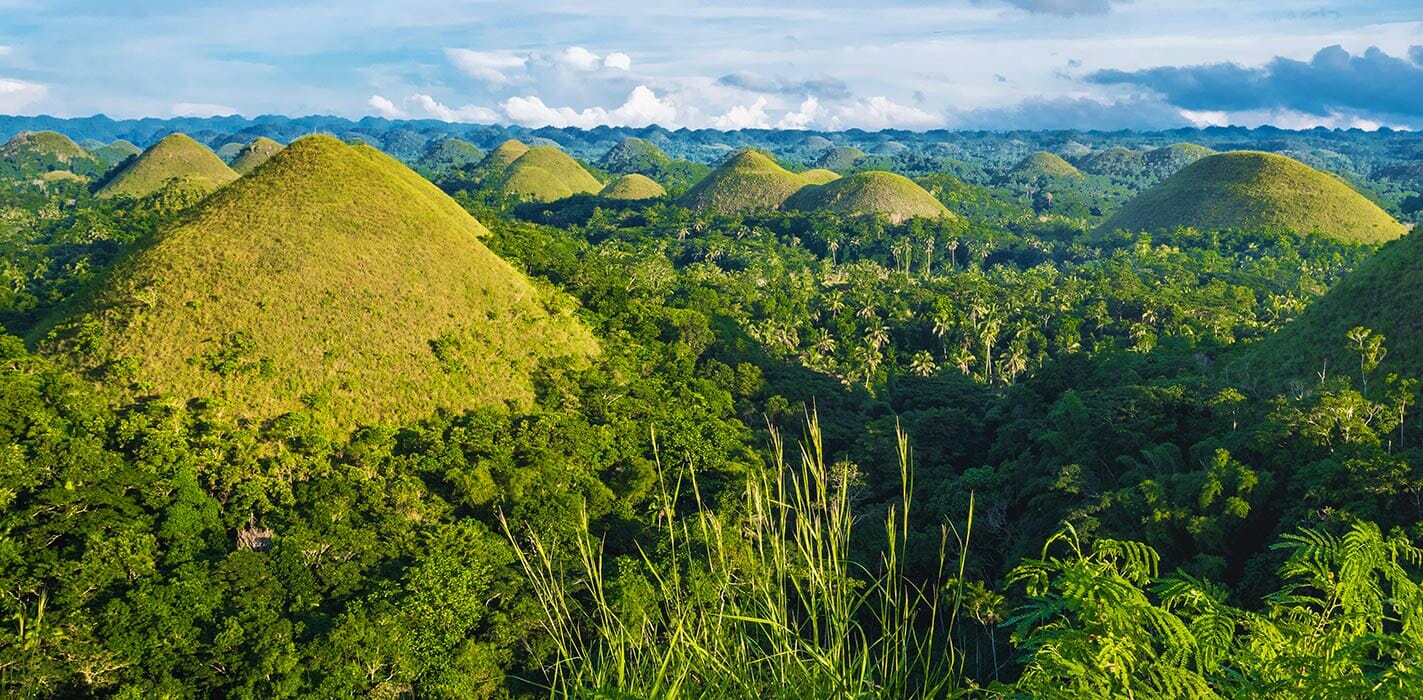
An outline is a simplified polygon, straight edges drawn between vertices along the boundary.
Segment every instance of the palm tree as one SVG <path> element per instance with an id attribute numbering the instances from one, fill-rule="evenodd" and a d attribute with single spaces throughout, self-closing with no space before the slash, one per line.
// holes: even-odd
<path id="1" fill-rule="evenodd" d="M 959 368 L 962 373 L 966 376 L 971 374 L 974 357 L 972 353 L 967 346 L 961 346 L 955 352 L 952 359 L 953 364 Z"/>
<path id="2" fill-rule="evenodd" d="M 913 355 L 910 362 L 910 371 L 915 374 L 922 377 L 929 377 L 938 369 L 931 353 L 925 350 L 920 350 Z"/>
<path id="3" fill-rule="evenodd" d="M 880 325 L 873 327 L 866 331 L 865 336 L 865 341 L 877 351 L 889 343 L 889 330 L 886 326 Z"/>

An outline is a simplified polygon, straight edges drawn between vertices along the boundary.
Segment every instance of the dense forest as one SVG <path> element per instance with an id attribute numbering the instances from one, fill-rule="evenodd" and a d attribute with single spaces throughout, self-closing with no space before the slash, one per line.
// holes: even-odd
<path id="1" fill-rule="evenodd" d="M 1422 298 L 1375 295 L 1359 279 L 1416 287 L 1423 251 L 1407 232 L 1423 210 L 1423 139 L 1406 132 L 1211 129 L 1160 133 L 760 132 L 516 129 L 410 122 L 215 118 L 172 122 L 0 118 L 0 132 L 55 128 L 86 148 L 73 152 L 20 133 L 0 160 L 0 690 L 14 697 L 1312 697 L 1418 697 L 1423 686 L 1423 438 L 1411 410 L 1419 400 Z M 497 279 L 475 307 L 399 290 L 453 274 L 442 258 Z M 1188 217 L 1196 191 L 1211 201 L 1249 190 L 1208 225 Z M 350 339 L 378 325 L 372 344 L 417 340 L 394 361 Z M 318 279 L 330 292 L 266 289 L 269 279 Z M 435 379 L 366 387 L 362 371 Z M 1256 168 L 1230 150 L 1286 155 Z M 149 150 L 103 159 L 115 139 Z M 1289 188 L 1317 176 L 1330 199 Z M 354 319 L 352 326 L 302 328 L 314 318 Z M 1228 171 L 1242 189 L 1202 190 Z M 449 243 L 426 232 L 464 226 Z M 253 310 L 229 313 L 254 288 Z"/>

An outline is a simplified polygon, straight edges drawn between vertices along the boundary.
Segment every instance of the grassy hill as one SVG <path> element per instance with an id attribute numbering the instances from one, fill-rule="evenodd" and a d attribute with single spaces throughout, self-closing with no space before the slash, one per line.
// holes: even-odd
<path id="1" fill-rule="evenodd" d="M 477 171 L 485 177 L 490 178 L 500 176 L 517 159 L 529 151 L 528 146 L 516 140 L 511 139 L 504 142 L 489 152 L 477 165 Z"/>
<path id="2" fill-rule="evenodd" d="M 130 142 L 125 140 L 117 140 L 111 143 L 97 147 L 91 151 L 106 167 L 111 167 L 141 153 L 141 149 Z"/>
<path id="3" fill-rule="evenodd" d="M 212 191 L 238 178 L 238 174 L 230 168 L 211 150 L 183 134 L 173 134 L 156 143 L 113 175 L 96 193 L 101 198 L 123 197 L 140 198 L 158 191 L 174 180 L 180 181 L 188 188 Z"/>
<path id="4" fill-rule="evenodd" d="M 816 168 L 799 173 L 802 180 L 811 185 L 822 185 L 837 180 L 842 176 L 828 169 Z"/>
<path id="5" fill-rule="evenodd" d="M 638 138 L 626 138 L 613 146 L 598 160 L 597 165 L 607 172 L 617 174 L 640 174 L 655 178 L 655 173 L 665 170 L 671 162 L 671 158 L 651 142 Z"/>
<path id="6" fill-rule="evenodd" d="M 432 143 L 415 165 L 425 170 L 438 173 L 450 171 L 477 164 L 484 158 L 484 153 L 477 146 L 461 139 L 451 137 L 437 140 Z"/>
<path id="7" fill-rule="evenodd" d="M 1078 161 L 1081 170 L 1090 173 L 1115 178 L 1128 178 L 1139 177 L 1145 170 L 1144 153 L 1117 146 L 1089 154 Z"/>
<path id="8" fill-rule="evenodd" d="M 87 303 L 61 320 L 39 342 L 41 350 L 120 393 L 215 397 L 236 416 L 262 420 L 307 406 L 325 406 L 343 425 L 424 416 L 439 408 L 456 410 L 530 400 L 530 374 L 542 359 L 557 356 L 583 357 L 598 350 L 589 332 L 565 312 L 550 311 L 545 294 L 478 241 L 486 230 L 446 195 L 389 156 L 365 146 L 348 146 L 331 137 L 313 136 L 296 141 L 255 172 L 207 198 L 178 223 L 126 258 Z"/>
<path id="9" fill-rule="evenodd" d="M 789 198 L 783 208 L 805 211 L 831 211 L 845 216 L 883 214 L 896 224 L 912 218 L 938 218 L 952 215 L 942 203 L 914 182 L 900 175 L 883 171 L 867 171 L 846 176 L 827 184 L 807 186 Z"/>
<path id="10" fill-rule="evenodd" d="M 1153 179 L 1160 180 L 1169 177 L 1188 165 L 1215 153 L 1212 149 L 1190 143 L 1179 143 L 1151 150 L 1143 154 L 1144 173 Z"/>
<path id="11" fill-rule="evenodd" d="M 685 193 L 678 201 L 682 206 L 695 211 L 706 211 L 724 214 L 742 214 L 754 211 L 777 208 L 808 182 L 782 167 L 765 153 L 751 149 L 743 149 L 733 155 Z"/>
<path id="12" fill-rule="evenodd" d="M 245 175 L 264 163 L 274 155 L 284 149 L 281 144 L 271 139 L 264 137 L 260 137 L 250 142 L 243 147 L 232 161 L 230 167 L 240 175 Z"/>
<path id="13" fill-rule="evenodd" d="M 610 199 L 625 200 L 641 200 L 658 198 L 666 195 L 665 189 L 656 182 L 644 175 L 634 173 L 621 176 L 610 183 L 600 192 L 600 196 Z"/>
<path id="14" fill-rule="evenodd" d="M 1365 243 L 1384 242 L 1402 236 L 1406 229 L 1389 215 L 1338 178 L 1282 156 L 1257 152 L 1231 152 L 1202 158 L 1161 183 L 1137 196 L 1100 226 L 1100 230 L 1154 231 L 1174 229 L 1179 226 L 1208 230 L 1268 228 L 1320 233 L 1345 241 Z"/>
<path id="15" fill-rule="evenodd" d="M 818 157 L 814 163 L 816 167 L 833 171 L 839 171 L 846 170 L 854 166 L 856 162 L 865 158 L 867 154 L 860 149 L 842 146 L 829 149 Z"/>
<path id="16" fill-rule="evenodd" d="M 1343 373 L 1354 378 L 1356 387 L 1359 383 L 1359 355 L 1349 348 L 1348 331 L 1360 326 L 1382 334 L 1387 352 L 1373 376 L 1380 379 L 1393 372 L 1410 377 L 1423 376 L 1423 236 L 1412 234 L 1386 244 L 1282 330 L 1249 349 L 1242 378 L 1276 388 L 1297 381 L 1307 386 L 1318 381 L 1318 372 Z"/>
<path id="17" fill-rule="evenodd" d="M 1030 155 L 1020 161 L 1004 175 L 1004 179 L 1018 181 L 1029 181 L 1041 176 L 1052 178 L 1081 179 L 1084 177 L 1082 172 L 1061 157 L 1047 152 L 1038 152 Z"/>
<path id="18" fill-rule="evenodd" d="M 599 192 L 603 186 L 598 180 L 573 158 L 557 148 L 550 146 L 537 146 L 530 148 L 511 163 L 496 181 L 498 190 L 503 196 L 511 196 L 525 201 L 548 202 L 565 198 L 574 194 Z"/>
<path id="19" fill-rule="evenodd" d="M 101 174 L 105 167 L 99 159 L 62 134 L 51 131 L 22 132 L 0 146 L 0 176 L 11 177 L 33 177 L 50 171 L 66 171 L 81 175 L 90 176 Z"/>

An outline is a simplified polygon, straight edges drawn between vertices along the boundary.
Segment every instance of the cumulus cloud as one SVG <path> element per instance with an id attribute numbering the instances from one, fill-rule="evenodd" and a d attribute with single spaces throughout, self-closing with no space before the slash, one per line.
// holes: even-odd
<path id="1" fill-rule="evenodd" d="M 201 118 L 234 115 L 238 113 L 238 109 L 225 105 L 206 103 L 174 103 L 170 109 L 171 115 L 175 117 L 197 117 Z"/>
<path id="2" fill-rule="evenodd" d="M 504 85 L 515 81 L 510 72 L 515 70 L 524 71 L 529 61 L 528 56 L 504 51 L 480 51 L 458 48 L 445 49 L 446 58 L 456 67 L 471 78 L 495 85 Z"/>
<path id="3" fill-rule="evenodd" d="M 894 128 L 913 130 L 931 129 L 944 126 L 944 118 L 915 107 L 898 103 L 882 95 L 865 99 L 854 100 L 836 107 L 833 115 L 825 125 L 828 129 L 836 130 L 854 128 L 877 130 Z"/>
<path id="4" fill-rule="evenodd" d="M 16 114 L 43 99 L 47 94 L 47 87 L 40 84 L 14 79 L 0 78 L 0 113 Z"/>
<path id="5" fill-rule="evenodd" d="M 1047 14 L 1063 16 L 1084 15 L 1100 15 L 1107 14 L 1112 8 L 1113 4 L 1121 2 L 1121 0 L 1004 0 L 1008 4 L 1030 13 L 1039 14 Z"/>
<path id="6" fill-rule="evenodd" d="M 608 54 L 603 61 L 604 67 L 625 71 L 631 70 L 631 59 L 628 54 L 620 52 L 614 52 Z"/>
<path id="7" fill-rule="evenodd" d="M 630 94 L 624 104 L 611 110 L 600 107 L 595 107 L 579 110 L 568 107 L 553 107 L 546 104 L 537 96 L 512 97 L 501 104 L 502 115 L 508 122 L 533 127 L 545 126 L 591 128 L 599 125 L 641 127 L 657 124 L 674 127 L 678 122 L 678 114 L 675 106 L 661 99 L 648 87 L 639 84 Z"/>
<path id="8" fill-rule="evenodd" d="M 751 129 L 763 129 L 770 128 L 769 115 L 765 112 L 769 101 L 764 97 L 758 97 L 752 104 L 734 106 L 724 114 L 712 120 L 712 126 L 717 129 L 726 130 Z"/>
<path id="9" fill-rule="evenodd" d="M 1128 98 L 1110 102 L 1095 99 L 1063 97 L 1030 99 L 1011 106 L 958 111 L 950 114 L 949 124 L 955 128 L 991 130 L 1022 129 L 1055 130 L 1059 129 L 1090 130 L 1149 129 L 1160 130 L 1197 125 L 1208 125 L 1227 120 L 1224 115 L 1186 115 L 1179 109 L 1155 99 L 1141 98 Z"/>
<path id="10" fill-rule="evenodd" d="M 748 71 L 740 71 L 721 76 L 715 83 L 720 86 L 760 93 L 795 96 L 811 96 L 823 99 L 844 99 L 850 97 L 850 92 L 845 82 L 830 75 L 822 75 L 805 79 L 795 80 L 782 77 L 772 77 Z"/>
<path id="11" fill-rule="evenodd" d="M 819 101 L 813 96 L 806 99 L 795 112 L 788 112 L 777 122 L 776 127 L 780 129 L 808 129 L 814 124 L 821 111 Z"/>
<path id="12" fill-rule="evenodd" d="M 0 45 L 0 57 L 5 57 L 12 53 L 12 48 L 8 46 L 4 45 Z"/>
<path id="13" fill-rule="evenodd" d="M 582 71 L 590 71 L 597 70 L 602 61 L 600 56 L 580 46 L 573 46 L 565 49 L 558 57 L 558 62 L 569 67 Z"/>
<path id="14" fill-rule="evenodd" d="M 456 108 L 450 107 L 425 94 L 416 94 L 407 99 L 407 103 L 412 103 L 422 109 L 426 115 L 442 121 L 462 123 L 491 123 L 499 120 L 500 115 L 494 110 L 484 107 L 472 105 Z"/>
<path id="15" fill-rule="evenodd" d="M 1282 110 L 1323 117 L 1337 115 L 1423 117 L 1423 61 L 1423 47 L 1410 47 L 1410 59 L 1395 57 L 1373 47 L 1356 56 L 1337 45 L 1321 49 L 1307 62 L 1278 56 L 1260 68 L 1230 63 L 1158 67 L 1135 71 L 1105 70 L 1087 75 L 1089 83 L 1130 86 L 1150 90 L 1177 107 L 1195 111 Z"/>
<path id="16" fill-rule="evenodd" d="M 398 119 L 406 117 L 406 113 L 387 98 L 379 95 L 374 95 L 369 98 L 367 105 L 374 109 L 379 116 L 391 119 Z"/>

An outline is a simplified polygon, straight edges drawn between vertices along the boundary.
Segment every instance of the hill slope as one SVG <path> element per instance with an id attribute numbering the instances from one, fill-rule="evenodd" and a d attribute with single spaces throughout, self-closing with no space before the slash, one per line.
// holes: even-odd
<path id="1" fill-rule="evenodd" d="M 557 148 L 550 146 L 537 146 L 530 148 L 516 159 L 506 168 L 498 185 L 500 194 L 528 201 L 547 202 L 558 200 L 575 194 L 599 192 L 603 186 L 598 180 L 573 158 Z"/>
<path id="2" fill-rule="evenodd" d="M 599 193 L 602 197 L 619 200 L 638 200 L 651 199 L 665 196 L 666 192 L 664 188 L 656 182 L 641 174 L 634 173 L 621 176 L 610 183 Z"/>
<path id="3" fill-rule="evenodd" d="M 1145 173 L 1149 176 L 1159 180 L 1171 176 L 1186 166 L 1196 161 L 1214 154 L 1213 150 L 1202 146 L 1190 143 L 1179 143 L 1147 151 L 1143 156 Z"/>
<path id="4" fill-rule="evenodd" d="M 1387 244 L 1280 331 L 1251 348 L 1248 356 L 1252 379 L 1262 379 L 1266 385 L 1277 386 L 1294 380 L 1308 384 L 1318 381 L 1317 373 L 1327 368 L 1328 374 L 1346 373 L 1359 385 L 1359 354 L 1349 349 L 1348 331 L 1360 326 L 1382 334 L 1387 352 L 1373 376 L 1379 379 L 1394 371 L 1409 377 L 1423 376 L 1423 236 L 1412 234 Z"/>
<path id="5" fill-rule="evenodd" d="M 1349 242 L 1376 243 L 1398 238 L 1406 229 L 1388 214 L 1339 179 L 1283 156 L 1257 152 L 1232 152 L 1203 157 L 1152 188 L 1140 194 L 1102 224 L 1099 230 L 1158 231 L 1184 226 L 1205 230 L 1271 228 L 1320 233 Z"/>
<path id="6" fill-rule="evenodd" d="M 96 194 L 102 198 L 117 197 L 141 198 L 158 191 L 175 179 L 188 188 L 210 192 L 238 178 L 238 174 L 230 168 L 211 150 L 183 134 L 172 134 L 156 143 L 114 175 Z"/>
<path id="7" fill-rule="evenodd" d="M 127 140 L 117 140 L 106 145 L 101 145 L 91 151 L 107 168 L 121 163 L 131 157 L 138 155 L 143 151 Z"/>
<path id="8" fill-rule="evenodd" d="M 1038 177 L 1080 179 L 1084 177 L 1082 172 L 1059 156 L 1046 152 L 1038 152 L 1028 156 L 1019 162 L 1005 174 L 1005 179 L 1024 181 L 1034 179 Z"/>
<path id="9" fill-rule="evenodd" d="M 231 168 L 240 175 L 247 174 L 282 150 L 283 146 L 274 140 L 264 137 L 260 137 L 243 146 L 231 163 Z"/>
<path id="10" fill-rule="evenodd" d="M 817 158 L 815 162 L 816 167 L 833 171 L 845 170 L 853 167 L 856 162 L 866 157 L 866 153 L 856 148 L 843 146 L 831 148 Z"/>
<path id="11" fill-rule="evenodd" d="M 364 146 L 350 147 L 331 137 L 312 136 L 296 141 L 257 171 L 206 199 L 178 224 L 126 259 L 84 308 L 61 320 L 40 344 L 42 350 L 124 392 L 218 397 L 235 415 L 261 420 L 310 405 L 324 405 L 344 424 L 423 416 L 440 407 L 456 410 L 530 399 L 530 374 L 542 358 L 596 353 L 593 337 L 569 315 L 547 311 L 535 286 L 478 242 L 485 229 L 450 198 L 389 156 Z"/>
<path id="12" fill-rule="evenodd" d="M 625 138 L 606 152 L 598 161 L 598 166 L 609 173 L 620 174 L 640 174 L 652 177 L 658 172 L 665 171 L 671 160 L 664 152 L 651 142 L 638 138 Z"/>
<path id="13" fill-rule="evenodd" d="M 477 146 L 461 139 L 450 137 L 437 140 L 430 145 L 423 156 L 415 163 L 420 167 L 433 172 L 444 172 L 478 164 L 485 155 Z"/>
<path id="14" fill-rule="evenodd" d="M 51 131 L 34 132 L 21 132 L 0 147 L 0 175 L 12 177 L 33 176 L 52 171 L 66 171 L 81 175 L 98 175 L 106 168 L 100 160 L 64 135 Z"/>
<path id="15" fill-rule="evenodd" d="M 775 209 L 808 183 L 799 176 L 785 169 L 764 153 L 751 149 L 743 149 L 735 154 L 686 192 L 678 201 L 682 206 L 695 211 L 707 211 L 722 214 L 743 214 L 758 210 Z"/>
<path id="16" fill-rule="evenodd" d="M 783 208 L 805 211 L 825 210 L 848 216 L 857 215 L 883 214 L 896 224 L 912 218 L 938 218 L 952 215 L 946 207 L 928 192 L 912 181 L 900 175 L 883 171 L 867 171 L 846 176 L 827 184 L 807 186 L 788 199 Z"/>

